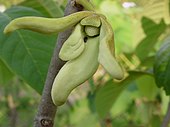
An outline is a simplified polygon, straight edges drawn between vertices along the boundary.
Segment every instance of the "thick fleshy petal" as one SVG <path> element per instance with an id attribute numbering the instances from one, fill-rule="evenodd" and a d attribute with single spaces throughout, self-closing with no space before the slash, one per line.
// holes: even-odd
<path id="1" fill-rule="evenodd" d="M 51 93 L 52 99 L 55 105 L 59 106 L 63 104 L 64 104 L 72 90 L 87 80 L 95 73 L 97 69 L 99 64 L 98 61 L 99 43 L 99 37 L 94 37 L 96 38 L 89 38 L 85 44 L 85 49 L 83 53 L 78 57 L 75 59 L 68 61 L 61 69 L 55 79 L 53 85 Z"/>
<path id="2" fill-rule="evenodd" d="M 81 25 L 85 26 L 89 26 L 100 27 L 101 23 L 101 22 L 100 18 L 98 14 L 94 14 L 92 15 L 91 15 L 82 19 L 80 23 L 81 23 Z"/>
<path id="3" fill-rule="evenodd" d="M 72 33 L 69 37 L 64 43 L 60 51 L 59 56 L 62 60 L 66 61 L 74 59 L 80 55 L 83 51 L 85 47 L 84 38 L 83 26 L 82 26 L 79 24 L 78 23 L 75 27 L 74 31 Z"/>
<path id="4" fill-rule="evenodd" d="M 117 61 L 114 55 L 114 37 L 111 25 L 106 21 L 106 19 L 101 18 L 102 23 L 100 33 L 100 39 L 99 52 L 99 56 L 98 58 L 99 62 L 104 68 L 112 77 L 120 80 L 121 79 L 125 76 L 124 75 L 123 71 L 121 67 Z"/>
<path id="5" fill-rule="evenodd" d="M 68 16 L 60 18 L 53 18 L 35 17 L 30 17 L 32 16 L 18 18 L 13 20 L 8 24 L 4 30 L 4 33 L 8 33 L 18 29 L 27 29 L 38 32 L 43 33 L 49 34 L 52 33 L 57 33 L 69 28 L 69 27 L 73 26 L 78 23 L 82 19 L 95 13 L 91 11 L 82 11 L 80 12 L 74 13 Z"/>

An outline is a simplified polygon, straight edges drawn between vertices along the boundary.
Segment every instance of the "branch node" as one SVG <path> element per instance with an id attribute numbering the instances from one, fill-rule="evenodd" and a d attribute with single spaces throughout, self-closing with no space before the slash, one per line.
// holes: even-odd
<path id="1" fill-rule="evenodd" d="M 83 10 L 84 7 L 76 2 L 78 1 L 76 0 L 71 0 L 71 3 L 72 7 L 75 7 L 79 10 Z"/>
<path id="2" fill-rule="evenodd" d="M 42 127 L 52 127 L 53 125 L 53 124 L 52 120 L 44 119 L 43 119 L 39 122 L 41 122 Z"/>

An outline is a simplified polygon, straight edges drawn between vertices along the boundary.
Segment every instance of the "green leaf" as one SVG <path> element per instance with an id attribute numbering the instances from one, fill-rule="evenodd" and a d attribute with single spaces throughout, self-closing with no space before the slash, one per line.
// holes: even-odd
<path id="1" fill-rule="evenodd" d="M 142 61 L 140 66 L 144 66 L 148 68 L 150 67 L 151 69 L 153 67 L 155 56 L 152 56 L 148 57 Z"/>
<path id="2" fill-rule="evenodd" d="M 135 22 L 134 23 L 135 27 L 133 28 L 135 32 L 134 33 L 134 38 L 136 42 L 138 42 L 135 45 L 136 48 L 136 45 L 137 44 L 143 40 L 146 36 L 141 26 L 144 26 L 148 28 L 147 32 L 148 31 L 152 32 L 153 29 L 151 24 L 146 22 L 145 24 L 141 22 L 138 22 L 144 17 L 146 17 L 151 20 L 155 23 L 159 24 L 162 21 L 160 20 L 164 20 L 165 23 L 168 24 L 170 23 L 169 8 L 169 0 L 149 0 L 151 1 L 145 0 L 133 0 L 136 4 L 135 8 L 138 10 L 134 11 L 134 12 L 136 16 L 134 18 Z M 159 31 L 156 29 L 155 29 L 155 30 Z"/>
<path id="3" fill-rule="evenodd" d="M 55 43 L 56 39 L 56 35 L 45 35 L 30 31 L 26 30 L 19 30 L 7 35 L 3 35 L 3 31 L 6 25 L 13 19 L 19 17 L 31 15 L 32 16 L 40 16 L 42 15 L 38 12 L 30 8 L 22 7 L 13 7 L 3 12 L 5 13 L 0 13 L 0 25 L 1 23 L 0 30 L 0 57 L 7 63 L 10 68 L 33 88 L 40 93 L 42 91 L 49 64 L 52 53 Z"/>
<path id="4" fill-rule="evenodd" d="M 62 10 L 58 5 L 57 3 L 52 0 L 25 0 L 24 2 L 20 3 L 20 5 L 28 7 L 33 8 L 39 11 L 43 14 L 48 17 L 62 17 L 64 14 Z"/>
<path id="5" fill-rule="evenodd" d="M 111 111 L 111 116 L 114 118 L 119 115 L 120 115 L 126 111 L 128 110 L 129 106 L 131 106 L 131 105 L 134 100 L 134 98 L 137 98 L 138 97 L 138 93 L 136 85 L 137 84 L 133 81 L 127 85 L 129 86 L 121 92 L 119 96 L 114 103 L 112 107 L 110 113 Z M 127 98 L 128 96 L 128 100 Z"/>
<path id="6" fill-rule="evenodd" d="M 97 92 L 95 100 L 96 108 L 97 112 L 99 113 L 100 117 L 105 117 L 106 115 L 110 110 L 112 106 L 119 96 L 122 91 L 131 83 L 138 78 L 143 75 L 148 75 L 148 73 L 144 72 L 139 72 L 131 71 L 133 72 L 129 72 L 129 76 L 119 83 L 114 82 L 111 80 L 107 82 L 104 86 L 105 87 L 101 87 Z"/>
<path id="7" fill-rule="evenodd" d="M 158 93 L 158 89 L 155 83 L 154 78 L 153 76 L 149 75 L 146 75 L 142 76 L 136 80 L 137 84 L 137 86 L 141 95 L 141 96 L 145 97 L 150 100 L 153 101 Z"/>
<path id="8" fill-rule="evenodd" d="M 70 125 L 73 125 L 75 127 L 99 127 L 99 123 L 97 122 L 99 122 L 97 118 L 97 114 L 93 112 L 93 114 L 88 107 L 88 102 L 87 98 L 82 98 L 76 103 L 78 104 L 73 105 L 73 109 L 74 110 L 70 111 L 69 116 Z"/>
<path id="9" fill-rule="evenodd" d="M 139 44 L 136 48 L 136 53 L 138 57 L 142 60 L 146 59 L 146 58 L 151 51 L 153 51 L 155 45 L 158 41 L 158 39 L 163 32 L 165 32 L 166 28 L 166 25 L 163 20 L 158 24 L 155 23 L 151 20 L 145 17 L 143 17 L 142 20 L 142 24 L 144 31 L 146 35 L 146 36 Z"/>
<path id="10" fill-rule="evenodd" d="M 160 22 L 161 19 L 164 19 L 165 22 L 169 24 L 170 23 L 169 10 L 169 0 L 148 0 L 150 1 L 146 0 L 135 0 L 134 2 L 136 3 L 138 7 L 140 7 L 142 11 L 141 16 L 144 16 L 149 18 L 157 22 Z"/>
<path id="11" fill-rule="evenodd" d="M 6 84 L 10 81 L 8 80 L 11 80 L 13 76 L 13 74 L 5 64 L 0 58 L 0 84 Z"/>
<path id="12" fill-rule="evenodd" d="M 154 74 L 157 86 L 159 87 L 163 87 L 166 92 L 167 95 L 170 95 L 170 37 L 168 37 L 164 42 L 159 51 L 157 52 L 155 60 L 154 69 Z"/>
<path id="13" fill-rule="evenodd" d="M 151 119 L 150 122 L 151 125 L 149 126 L 154 127 L 160 127 L 162 122 L 162 121 L 159 115 L 156 115 L 154 114 Z"/>

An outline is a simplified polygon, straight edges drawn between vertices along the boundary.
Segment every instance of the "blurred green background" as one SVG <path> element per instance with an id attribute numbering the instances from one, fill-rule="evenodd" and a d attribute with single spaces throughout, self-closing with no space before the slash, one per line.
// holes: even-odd
<path id="1" fill-rule="evenodd" d="M 96 9 L 97 12 L 104 14 L 112 25 L 115 35 L 115 42 L 116 56 L 126 72 L 126 76 L 124 80 L 120 81 L 113 81 L 101 66 L 93 77 L 72 92 L 66 104 L 58 108 L 55 122 L 55 126 L 60 127 L 160 127 L 168 105 L 169 99 L 164 90 L 157 87 L 158 86 L 163 86 L 155 82 L 155 78 L 163 82 L 164 79 L 159 79 L 160 75 L 153 72 L 153 68 L 158 61 L 162 61 L 159 56 L 155 61 L 155 58 L 163 42 L 168 42 L 167 47 L 170 45 L 169 30 L 170 19 L 169 12 L 169 0 L 91 0 Z M 48 35 L 46 36 L 32 32 L 22 30 L 13 34 L 9 38 L 5 35 L 2 32 L 6 24 L 12 19 L 27 15 L 31 15 L 47 17 L 62 17 L 67 0 L 0 0 L 0 25 L 1 23 L 0 32 L 0 127 L 32 127 L 34 118 L 41 96 L 40 94 L 42 90 L 53 49 L 56 41 L 57 35 Z M 31 58 L 34 64 L 38 66 L 35 70 L 35 75 L 29 76 L 32 72 L 28 69 L 32 63 L 28 63 L 28 65 L 22 66 L 23 60 L 17 54 L 18 52 L 27 56 L 29 53 L 29 49 L 32 56 Z M 27 50 L 15 50 L 10 47 L 15 47 L 11 44 L 17 45 L 24 44 Z M 165 63 L 169 62 L 169 55 L 167 55 L 166 62 L 162 60 Z M 39 51 L 33 49 L 45 50 L 46 54 Z M 36 71 L 40 71 L 42 75 L 37 75 Z M 166 87 L 165 89 L 168 94 L 169 87 Z M 9 54 L 15 54 L 12 56 Z"/>

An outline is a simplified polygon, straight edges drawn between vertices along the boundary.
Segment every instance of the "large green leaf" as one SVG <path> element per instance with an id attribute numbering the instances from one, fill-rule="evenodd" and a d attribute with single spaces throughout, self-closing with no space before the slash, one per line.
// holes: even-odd
<path id="1" fill-rule="evenodd" d="M 133 82 L 129 83 L 128 87 L 122 91 L 114 103 L 112 107 L 110 113 L 111 111 L 111 116 L 114 118 L 119 115 L 124 114 L 124 111 L 125 113 L 128 109 L 130 105 L 131 107 L 133 100 L 134 102 L 134 99 L 139 97 L 138 89 L 137 89 L 135 81 L 131 81 Z"/>
<path id="2" fill-rule="evenodd" d="M 148 31 L 152 32 L 153 30 L 155 33 L 155 29 L 158 33 L 158 30 L 154 28 L 155 24 L 159 25 L 158 24 L 163 21 L 162 20 L 167 24 L 169 24 L 170 23 L 169 10 L 169 0 L 149 0 L 151 1 L 145 0 L 131 0 L 129 1 L 134 1 L 136 4 L 135 8 L 139 9 L 134 12 L 137 15 L 132 15 L 136 21 L 135 26 L 133 29 L 135 30 L 134 34 L 134 38 L 137 43 L 135 44 L 139 44 L 141 42 L 146 41 L 148 42 L 152 40 L 146 39 L 146 35 L 147 36 L 145 32 Z M 150 19 L 150 21 L 143 22 L 142 20 L 144 16 L 145 17 L 148 19 Z M 139 57 L 144 61 L 145 58 L 143 58 Z M 145 29 L 141 27 L 144 27 L 148 29 L 143 30 Z M 153 24 L 150 23 L 154 22 L 153 23 Z M 151 46 L 151 45 L 152 44 L 148 45 Z M 153 22 L 150 22 L 151 21 Z M 153 38 L 152 39 L 153 41 Z"/>
<path id="3" fill-rule="evenodd" d="M 24 2 L 20 3 L 20 5 L 33 8 L 39 11 L 43 14 L 48 17 L 60 17 L 64 15 L 63 11 L 62 10 L 57 4 L 57 3 L 52 0 L 25 0 Z"/>
<path id="4" fill-rule="evenodd" d="M 163 87 L 166 92 L 167 95 L 170 95 L 170 37 L 168 37 L 163 44 L 158 52 L 157 52 L 155 60 L 154 71 L 155 79 L 158 87 Z"/>
<path id="5" fill-rule="evenodd" d="M 145 17 L 143 17 L 142 20 L 142 24 L 144 31 L 146 35 L 146 36 L 139 44 L 136 48 L 136 53 L 138 57 L 142 60 L 144 60 L 147 56 L 148 58 L 149 52 L 150 54 L 153 50 L 155 46 L 155 45 L 158 41 L 158 39 L 163 32 L 165 32 L 165 31 L 167 27 L 164 22 L 165 21 L 162 21 L 158 24 L 155 23 L 151 20 Z"/>
<path id="6" fill-rule="evenodd" d="M 140 66 L 144 66 L 148 68 L 152 68 L 154 63 L 155 56 L 153 55 L 154 56 L 150 56 L 146 58 L 141 62 Z"/>
<path id="7" fill-rule="evenodd" d="M 13 77 L 13 74 L 1 59 L 0 62 L 0 85 L 3 84 L 7 84 L 12 77 Z"/>
<path id="8" fill-rule="evenodd" d="M 137 84 L 137 86 L 141 95 L 141 96 L 145 97 L 149 100 L 153 101 L 158 93 L 158 89 L 155 83 L 154 78 L 153 76 L 149 75 L 145 75 L 143 76 L 142 76 L 138 79 L 136 80 Z"/>
<path id="9" fill-rule="evenodd" d="M 163 18 L 165 22 L 169 24 L 170 23 L 169 10 L 169 0 L 148 0 L 150 1 L 146 0 L 135 0 L 135 2 L 137 5 L 137 6 L 141 8 L 141 12 L 140 15 L 137 16 L 142 17 L 144 16 L 149 18 L 158 23 L 159 22 L 160 22 Z"/>
<path id="10" fill-rule="evenodd" d="M 106 117 L 104 116 L 108 113 L 112 106 L 115 101 L 116 101 L 120 94 L 128 85 L 141 76 L 145 75 L 149 75 L 147 73 L 143 72 L 130 72 L 128 77 L 119 83 L 114 82 L 111 80 L 108 81 L 104 86 L 105 87 L 101 87 L 98 91 L 96 95 L 95 101 L 96 107 L 97 112 L 98 112 L 101 117 Z"/>
<path id="11" fill-rule="evenodd" d="M 50 60 L 55 43 L 56 37 L 56 35 L 45 35 L 34 32 L 33 32 L 26 30 L 18 30 L 10 34 L 6 35 L 3 34 L 4 27 L 13 19 L 19 17 L 32 15 L 35 16 L 42 16 L 40 13 L 32 9 L 24 7 L 13 7 L 8 10 L 7 9 L 4 13 L 0 13 L 0 25 L 1 23 L 0 30 L 0 57 L 7 63 L 10 68 L 24 80 L 37 91 L 40 93 L 42 91 Z"/>

